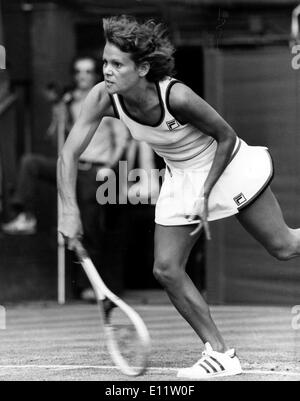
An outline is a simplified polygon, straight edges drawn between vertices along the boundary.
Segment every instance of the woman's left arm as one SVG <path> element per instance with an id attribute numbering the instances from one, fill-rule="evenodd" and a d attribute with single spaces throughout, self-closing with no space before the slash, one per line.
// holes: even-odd
<path id="1" fill-rule="evenodd" d="M 227 122 L 205 101 L 188 87 L 181 83 L 177 83 L 171 88 L 169 101 L 170 107 L 176 118 L 180 121 L 187 122 L 199 129 L 205 134 L 214 138 L 217 143 L 217 148 L 213 162 L 204 185 L 203 191 L 201 195 L 202 199 L 203 209 L 201 216 L 202 223 L 193 231 L 192 236 L 201 230 L 203 223 L 208 237 L 210 236 L 207 223 L 208 211 L 208 199 L 212 189 L 224 171 L 231 157 L 236 141 L 236 134 Z M 190 221 L 196 218 L 200 215 L 195 213 L 195 215 L 190 216 Z"/>

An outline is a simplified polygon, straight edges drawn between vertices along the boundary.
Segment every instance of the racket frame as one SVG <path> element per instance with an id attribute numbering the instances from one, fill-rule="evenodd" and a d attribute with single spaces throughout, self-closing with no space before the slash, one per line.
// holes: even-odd
<path id="1" fill-rule="evenodd" d="M 140 367 L 133 367 L 129 365 L 118 350 L 118 346 L 114 336 L 114 328 L 104 317 L 104 330 L 107 343 L 107 347 L 113 361 L 123 373 L 129 376 L 138 376 L 144 373 L 147 367 L 147 362 L 151 347 L 151 339 L 147 328 L 144 322 L 138 313 L 130 306 L 111 291 L 107 287 L 98 272 L 83 246 L 79 241 L 75 242 L 74 249 L 83 268 L 91 284 L 96 296 L 98 303 L 102 302 L 106 298 L 110 300 L 124 312 L 133 324 L 140 339 L 142 348 L 141 350 L 142 362 Z M 100 305 L 102 309 L 104 308 Z"/>

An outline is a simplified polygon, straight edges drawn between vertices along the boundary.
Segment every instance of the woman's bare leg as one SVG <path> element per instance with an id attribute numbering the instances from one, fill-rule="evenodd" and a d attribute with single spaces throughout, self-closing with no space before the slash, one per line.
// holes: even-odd
<path id="1" fill-rule="evenodd" d="M 185 267 L 191 250 L 198 237 L 191 237 L 190 234 L 194 229 L 194 225 L 186 226 L 165 226 L 157 225 L 155 233 L 155 255 L 154 274 L 157 279 L 165 289 L 171 301 L 179 312 L 192 327 L 204 343 L 209 342 L 215 351 L 223 352 L 227 350 L 225 343 L 221 335 L 211 317 L 209 307 L 185 271 Z"/>
<path id="2" fill-rule="evenodd" d="M 300 255 L 300 229 L 291 229 L 285 222 L 279 205 L 274 195 L 269 187 L 265 191 L 253 204 L 237 215 L 237 217 L 240 222 L 250 234 L 264 246 L 270 254 L 281 260 L 288 260 Z"/>

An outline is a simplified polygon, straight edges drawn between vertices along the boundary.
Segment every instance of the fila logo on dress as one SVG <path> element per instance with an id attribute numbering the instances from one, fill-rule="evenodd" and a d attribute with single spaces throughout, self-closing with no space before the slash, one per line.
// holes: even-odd
<path id="1" fill-rule="evenodd" d="M 174 130 L 180 126 L 180 125 L 174 118 L 173 120 L 167 121 L 166 122 L 167 125 L 169 130 L 171 131 Z"/>
<path id="2" fill-rule="evenodd" d="M 247 200 L 243 193 L 240 193 L 240 194 L 233 198 L 235 202 L 238 205 L 236 206 L 240 206 L 246 202 Z"/>

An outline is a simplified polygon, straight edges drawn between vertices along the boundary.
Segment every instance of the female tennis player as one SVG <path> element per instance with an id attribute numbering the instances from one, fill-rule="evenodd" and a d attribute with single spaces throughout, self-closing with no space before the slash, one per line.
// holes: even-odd
<path id="1" fill-rule="evenodd" d="M 192 367 L 179 370 L 178 377 L 197 379 L 237 374 L 241 373 L 241 365 L 233 349 L 228 349 L 210 314 L 208 306 L 186 273 L 185 268 L 189 254 L 202 228 L 210 238 L 208 222 L 236 214 L 239 221 L 272 255 L 281 260 L 287 260 L 300 254 L 300 231 L 289 228 L 284 221 L 281 210 L 269 186 L 273 173 L 272 161 L 267 148 L 248 146 L 223 119 L 216 111 L 184 84 L 172 78 L 174 69 L 173 48 L 162 25 L 149 21 L 140 24 L 133 17 L 119 16 L 104 19 L 104 30 L 106 41 L 103 56 L 104 81 L 93 88 L 87 97 L 79 118 L 73 128 L 62 151 L 58 164 L 58 180 L 63 209 L 59 229 L 72 249 L 72 241 L 83 233 L 75 192 L 77 161 L 93 136 L 103 116 L 118 117 L 126 124 L 135 139 L 147 142 L 165 161 L 167 167 L 165 177 L 156 207 L 155 256 L 154 275 L 166 290 L 173 304 L 195 331 L 205 345 L 205 349 L 199 361 Z"/>

